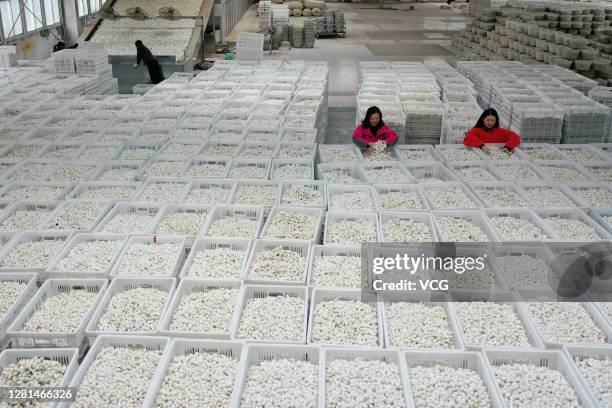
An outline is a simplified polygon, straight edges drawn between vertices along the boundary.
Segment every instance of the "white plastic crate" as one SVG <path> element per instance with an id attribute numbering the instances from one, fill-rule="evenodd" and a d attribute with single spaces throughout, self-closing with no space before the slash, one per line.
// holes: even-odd
<path id="1" fill-rule="evenodd" d="M 194 204 L 169 204 L 162 209 L 159 217 L 152 229 L 153 233 L 160 235 L 164 234 L 167 235 L 186 236 L 186 244 L 188 247 L 192 243 L 194 238 L 199 235 L 204 227 L 208 215 L 212 209 L 211 206 Z M 166 216 L 176 215 L 177 214 L 183 214 L 196 215 L 202 218 L 198 225 L 198 233 L 193 235 L 180 234 L 179 232 L 173 233 L 169 233 L 158 230 L 160 226 Z"/>
<path id="2" fill-rule="evenodd" d="M 250 366 L 255 365 L 259 365 L 265 361 L 270 361 L 280 359 L 290 359 L 307 362 L 317 365 L 320 364 L 321 349 L 319 347 L 299 345 L 276 345 L 248 344 L 243 352 L 241 359 L 239 372 L 233 393 L 230 407 L 239 407 L 242 394 L 245 388 Z M 322 390 L 316 390 L 319 394 Z"/>
<path id="3" fill-rule="evenodd" d="M 160 334 L 164 336 L 186 338 L 204 338 L 229 340 L 232 328 L 236 325 L 239 318 L 239 309 L 237 308 L 238 302 L 236 302 L 232 318 L 229 326 L 227 332 L 209 332 L 179 331 L 171 330 L 170 327 L 175 311 L 179 307 L 184 296 L 197 292 L 202 293 L 212 290 L 224 288 L 231 289 L 240 289 L 242 285 L 241 280 L 220 280 L 189 278 L 183 278 L 179 283 L 173 295 L 172 300 L 168 308 L 165 312 L 160 324 Z"/>
<path id="4" fill-rule="evenodd" d="M 229 170 L 227 176 L 229 179 L 244 178 L 250 178 L 264 180 L 270 179 L 269 178 L 271 167 L 271 160 L 263 159 L 233 159 L 230 164 Z M 248 177 L 244 175 L 245 169 L 255 172 Z"/>
<path id="5" fill-rule="evenodd" d="M 126 227 L 126 233 L 133 234 L 144 234 L 151 233 L 153 227 L 158 221 L 162 208 L 162 204 L 130 202 L 131 203 L 121 202 L 116 204 L 104 218 L 99 222 L 97 227 L 94 230 L 94 232 L 103 232 L 107 224 L 113 221 L 116 216 L 129 214 L 146 215 L 151 216 L 151 220 L 145 229 L 136 231 L 132 230 L 128 232 Z"/>
<path id="6" fill-rule="evenodd" d="M 430 207 L 435 210 L 450 209 L 456 210 L 463 209 L 467 209 L 482 208 L 482 203 L 478 199 L 469 189 L 466 185 L 460 182 L 434 182 L 430 183 L 425 183 L 419 184 L 427 198 Z M 438 190 L 441 189 L 447 189 L 451 190 L 458 189 L 462 191 L 465 195 L 473 204 L 469 207 L 458 207 L 444 208 L 437 205 L 429 194 L 429 191 L 434 190 Z"/>
<path id="7" fill-rule="evenodd" d="M 501 161 L 491 160 L 489 162 L 492 168 L 499 180 L 516 182 L 529 181 L 540 181 L 547 180 L 547 176 L 542 172 L 540 168 L 532 163 L 525 160 L 505 160 Z M 524 169 L 524 174 L 513 175 L 505 169 L 517 168 Z"/>
<path id="8" fill-rule="evenodd" d="M 326 213 L 325 222 L 323 244 L 326 245 L 356 245 L 361 244 L 356 242 L 352 243 L 348 242 L 331 242 L 329 236 L 329 229 L 330 225 L 336 222 L 365 220 L 373 223 L 376 231 L 375 236 L 375 241 L 379 243 L 382 234 L 378 218 L 378 214 L 374 212 L 361 212 L 356 214 L 352 212 L 337 212 L 329 211 Z"/>
<path id="9" fill-rule="evenodd" d="M 487 200 L 488 199 L 480 192 L 484 191 L 493 192 L 497 191 L 502 192 L 506 192 L 522 200 L 524 204 L 520 207 L 536 207 L 536 203 L 530 199 L 527 193 L 515 184 L 510 182 L 479 182 L 475 183 L 470 183 L 469 186 L 475 195 L 483 204 L 487 208 L 493 208 L 518 207 L 515 205 L 505 205 L 505 202 L 503 205 L 499 206 Z M 499 200 L 502 200 L 501 196 Z"/>
<path id="10" fill-rule="evenodd" d="M 380 221 L 381 239 L 382 242 L 395 242 L 393 241 L 389 241 L 385 235 L 385 224 L 390 221 L 395 219 L 402 220 L 410 220 L 424 224 L 430 231 L 431 240 L 425 242 L 437 242 L 438 238 L 436 229 L 434 225 L 432 216 L 429 214 L 424 212 L 402 211 L 381 211 L 379 214 Z M 407 240 L 407 243 L 412 242 Z"/>
<path id="11" fill-rule="evenodd" d="M 211 226 L 217 221 L 229 218 L 234 219 L 241 218 L 255 221 L 257 225 L 256 230 L 252 236 L 246 237 L 241 237 L 243 238 L 258 239 L 263 223 L 263 208 L 256 206 L 215 206 L 209 216 L 203 229 L 201 237 L 211 237 L 210 232 Z M 225 238 L 221 236 L 217 236 L 213 238 Z"/>
<path id="12" fill-rule="evenodd" d="M 164 356 L 170 345 L 170 339 L 163 337 L 128 335 L 101 335 L 94 341 L 71 381 L 69 385 L 71 387 L 79 388 L 82 384 L 84 378 L 95 359 L 102 349 L 106 347 L 110 347 L 137 350 L 160 351 Z M 151 383 L 147 386 L 145 396 L 154 392 L 153 383 L 151 378 Z M 67 408 L 72 404 L 68 403 L 60 403 L 57 408 Z M 158 367 L 162 364 L 160 360 Z"/>
<path id="13" fill-rule="evenodd" d="M 585 169 L 588 173 L 589 178 L 595 181 L 601 181 L 612 182 L 612 162 L 604 161 L 589 161 L 585 162 L 580 163 L 583 169 Z"/>
<path id="14" fill-rule="evenodd" d="M 410 164 L 411 161 L 427 162 L 438 161 L 442 162 L 443 160 L 435 150 L 433 146 L 427 145 L 398 145 L 392 146 L 395 150 L 397 156 L 400 160 L 407 161 L 403 164 Z"/>
<path id="15" fill-rule="evenodd" d="M 585 205 L 582 200 L 575 196 L 575 195 L 571 190 L 561 183 L 540 181 L 541 182 L 519 182 L 515 184 L 523 190 L 528 197 L 533 202 L 535 207 L 543 207 L 541 208 L 551 207 L 551 205 L 540 205 L 540 201 L 536 200 L 537 196 L 534 196 L 535 188 L 542 189 L 551 189 L 566 197 L 566 199 L 569 204 L 561 203 L 560 207 L 564 207 L 568 208 L 575 207 L 582 207 Z"/>
<path id="16" fill-rule="evenodd" d="M 314 167 L 312 159 L 293 159 L 287 158 L 285 159 L 273 159 L 271 164 L 270 179 L 275 180 L 284 180 L 288 179 L 295 180 L 314 180 Z M 292 169 L 288 172 L 292 172 L 295 167 L 295 172 L 301 172 L 301 174 L 293 175 L 294 174 L 289 175 L 283 174 L 286 168 Z"/>
<path id="17" fill-rule="evenodd" d="M 457 180 L 461 180 L 465 183 L 470 183 L 483 181 L 486 182 L 498 181 L 498 177 L 494 170 L 494 166 L 484 161 L 466 161 L 464 162 L 447 162 L 448 169 L 453 172 Z"/>
<path id="18" fill-rule="evenodd" d="M 413 184 L 388 184 L 373 184 L 374 190 L 375 188 L 377 205 L 381 211 L 410 211 L 429 210 L 430 207 L 424 194 L 420 186 Z M 393 208 L 384 206 L 383 196 L 391 193 L 397 193 L 416 194 L 420 203 L 420 208 Z"/>
<path id="19" fill-rule="evenodd" d="M 5 336 L 8 328 L 12 323 L 17 315 L 30 300 L 37 290 L 37 285 L 38 275 L 35 273 L 7 273 L 9 272 L 0 274 L 0 281 L 14 281 L 25 285 L 24 289 L 11 306 L 7 310 L 4 315 L 0 317 L 0 347 L 4 348 L 8 343 Z"/>
<path id="20" fill-rule="evenodd" d="M 137 143 L 124 143 L 122 147 L 118 151 L 115 157 L 112 158 L 112 160 L 128 160 L 132 161 L 139 160 L 148 160 L 156 154 L 159 149 L 161 145 L 160 143 L 150 142 L 151 143 L 143 142 Z"/>
<path id="21" fill-rule="evenodd" d="M 348 163 L 317 163 L 317 171 L 318 179 L 323 180 L 329 183 L 356 184 L 368 184 L 369 181 L 362 165 L 356 162 L 352 162 Z"/>
<path id="22" fill-rule="evenodd" d="M 367 300 L 366 303 L 374 307 L 377 317 L 377 347 L 384 347 L 384 327 L 382 317 L 382 310 L 381 303 L 377 294 L 363 292 L 359 289 L 332 289 L 314 288 L 311 294 L 310 306 L 308 320 L 308 330 L 306 340 L 308 344 L 319 344 L 323 346 L 348 347 L 364 347 L 363 345 L 322 343 L 315 343 L 312 339 L 313 327 L 315 323 L 316 307 L 319 303 L 332 300 L 337 300 L 362 301 Z"/>
<path id="23" fill-rule="evenodd" d="M 569 357 L 569 361 L 571 361 L 571 366 L 574 370 L 584 390 L 588 391 L 591 401 L 592 406 L 596 408 L 604 408 L 603 402 L 598 400 L 593 390 L 577 365 L 576 360 L 592 359 L 603 360 L 610 360 L 612 357 L 612 348 L 604 346 L 597 346 L 583 345 L 579 346 L 569 345 L 563 347 L 564 351 L 563 352 Z"/>
<path id="24" fill-rule="evenodd" d="M 528 222 L 540 230 L 540 231 L 548 237 L 542 241 L 553 241 L 557 239 L 557 235 L 538 215 L 528 208 L 511 208 L 507 209 L 484 209 L 483 212 L 489 218 L 489 222 L 492 228 L 500 238 L 502 242 L 513 242 L 514 240 L 507 239 L 495 225 L 491 218 L 500 216 L 503 217 L 510 217 Z"/>
<path id="25" fill-rule="evenodd" d="M 193 244 L 186 260 L 182 267 L 179 277 L 181 279 L 189 278 L 190 279 L 214 279 L 203 277 L 195 276 L 191 274 L 191 270 L 195 256 L 199 252 L 216 249 L 227 249 L 245 252 L 244 253 L 242 264 L 236 275 L 236 279 L 243 275 L 246 267 L 251 248 L 251 239 L 227 238 L 198 238 Z"/>
<path id="26" fill-rule="evenodd" d="M 546 143 L 522 143 L 521 146 L 521 150 L 524 155 L 530 160 L 534 161 L 543 160 L 565 160 L 569 159 L 556 147 L 560 145 L 553 145 Z"/>
<path id="27" fill-rule="evenodd" d="M 388 161 L 363 161 L 362 166 L 368 180 L 373 183 L 406 183 L 415 181 L 415 180 L 411 173 L 399 163 Z M 381 172 L 388 171 L 393 174 L 392 178 L 385 178 L 379 179 L 380 175 L 375 174 L 380 171 Z"/>
<path id="28" fill-rule="evenodd" d="M 68 241 L 72 236 L 72 232 L 57 231 L 49 230 L 42 231 L 24 231 L 14 236 L 0 251 L 0 272 L 36 272 L 45 270 L 48 265 L 41 265 L 38 267 L 26 267 L 4 266 L 4 262 L 11 253 L 16 248 L 21 244 L 32 242 L 64 241 L 60 248 L 56 252 L 49 260 L 50 264 L 58 253 L 60 253 L 61 249 Z"/>
<path id="29" fill-rule="evenodd" d="M 288 286 L 260 285 L 248 284 L 242 286 L 237 309 L 238 314 L 238 318 L 234 320 L 234 325 L 232 328 L 231 338 L 234 340 L 240 340 L 244 342 L 271 343 L 275 343 L 275 347 L 283 347 L 283 344 L 305 344 L 306 340 L 308 325 L 308 311 L 309 297 L 307 288 L 303 286 Z M 248 339 L 242 339 L 239 337 L 240 325 L 242 318 L 242 314 L 246 306 L 249 299 L 256 298 L 279 297 L 279 296 L 288 297 L 294 297 L 303 299 L 304 308 L 303 319 L 303 332 L 299 341 L 281 340 L 283 341 L 265 340 L 259 340 L 255 341 Z"/>
<path id="30" fill-rule="evenodd" d="M 19 231 L 23 229 L 32 229 L 36 230 L 45 228 L 46 224 L 54 210 L 62 203 L 58 201 L 42 200 L 18 200 L 6 208 L 0 215 L 0 231 Z M 5 228 L 4 223 L 20 211 L 35 212 L 43 212 L 47 213 L 40 218 L 40 222 L 36 222 L 32 224 L 32 227 L 28 228 L 11 228 L 8 224 Z"/>
<path id="31" fill-rule="evenodd" d="M 65 366 L 64 373 L 57 387 L 68 387 L 69 384 L 79 366 L 78 361 L 79 354 L 77 349 L 73 348 L 41 348 L 39 349 L 7 349 L 0 353 L 0 370 L 4 369 L 10 365 L 15 364 L 24 359 L 41 358 L 45 360 L 55 361 Z M 50 406 L 55 405 L 51 403 Z"/>
<path id="32" fill-rule="evenodd" d="M 266 235 L 276 216 L 281 212 L 288 213 L 293 213 L 299 215 L 308 215 L 316 219 L 317 226 L 313 233 L 311 239 L 306 240 L 307 242 L 318 243 L 321 238 L 324 221 L 324 217 L 325 211 L 319 208 L 308 208 L 296 206 L 274 206 L 268 216 L 266 221 L 263 226 L 260 235 L 262 239 L 264 238 L 279 241 L 279 240 L 284 241 L 284 238 L 267 237 Z M 289 241 L 302 241 L 295 239 L 286 239 Z"/>
<path id="33" fill-rule="evenodd" d="M 119 234 L 107 234 L 77 233 L 67 242 L 45 271 L 40 274 L 46 278 L 77 278 L 106 279 L 127 239 L 127 235 Z M 57 269 L 59 262 L 68 255 L 73 248 L 79 244 L 86 242 L 99 240 L 102 241 L 118 241 L 119 243 L 116 253 L 110 263 L 100 272 L 95 272 L 79 270 L 71 271 Z"/>
<path id="34" fill-rule="evenodd" d="M 552 230 L 546 219 L 549 217 L 557 217 L 563 219 L 579 220 L 584 224 L 593 229 L 598 236 L 598 240 L 610 240 L 612 237 L 604 228 L 599 225 L 585 213 L 576 207 L 575 209 L 535 209 L 534 211 Z M 560 236 L 558 232 L 553 230 L 559 241 L 565 241 L 567 240 Z M 571 241 L 575 242 L 579 240 L 572 237 Z"/>
<path id="35" fill-rule="evenodd" d="M 331 246 L 321 245 L 312 245 L 309 256 L 308 271 L 307 275 L 306 286 L 311 287 L 318 287 L 313 284 L 314 267 L 315 259 L 327 256 L 361 257 L 361 248 L 358 246 L 345 246 L 335 245 Z"/>
<path id="36" fill-rule="evenodd" d="M 406 386 L 409 390 L 411 400 L 413 397 L 412 389 L 410 382 L 411 369 L 415 367 L 433 367 L 438 365 L 445 366 L 457 369 L 468 369 L 476 372 L 482 380 L 490 399 L 491 405 L 495 408 L 501 408 L 505 406 L 499 391 L 494 382 L 493 376 L 483 357 L 480 353 L 465 351 L 405 351 L 402 356 L 407 368 L 406 380 Z"/>
<path id="37" fill-rule="evenodd" d="M 161 321 L 169 305 L 176 288 L 176 278 L 126 278 L 116 277 L 111 283 L 105 292 L 103 297 L 99 302 L 85 330 L 85 333 L 91 344 L 98 336 L 105 335 L 114 335 L 127 334 L 131 336 L 154 336 L 158 334 Z M 105 332 L 98 330 L 98 324 L 107 307 L 113 296 L 123 292 L 142 287 L 147 288 L 151 288 L 164 291 L 168 293 L 166 300 L 155 331 L 151 332 L 131 332 L 127 333 L 117 332 Z"/>
<path id="38" fill-rule="evenodd" d="M 434 210 L 432 213 L 440 242 L 448 242 L 449 237 L 446 237 L 438 224 L 438 217 L 450 217 L 462 219 L 477 227 L 487 236 L 488 240 L 487 242 L 499 242 L 499 238 L 493 228 L 486 219 L 481 211 L 475 210 Z"/>
<path id="39" fill-rule="evenodd" d="M 611 183 L 607 182 L 578 182 L 574 183 L 565 183 L 565 186 L 572 191 L 577 198 L 583 203 L 582 207 L 605 208 L 612 208 L 612 187 Z M 583 192 L 583 190 L 601 190 L 606 191 L 607 195 L 610 200 L 608 202 L 600 203 L 600 205 L 594 205 L 598 203 L 592 203 L 588 201 Z"/>
<path id="40" fill-rule="evenodd" d="M 478 149 L 463 146 L 463 145 L 446 145 L 436 145 L 435 147 L 436 151 L 440 156 L 445 163 L 459 160 L 463 161 L 465 160 L 470 161 L 481 160 L 485 160 L 484 154 Z M 457 156 L 458 153 L 461 156 Z"/>
<path id="41" fill-rule="evenodd" d="M 584 387 L 575 372 L 567 358 L 561 351 L 545 350 L 530 350 L 520 349 L 498 350 L 492 350 L 484 349 L 484 358 L 491 371 L 491 376 L 496 391 L 501 395 L 502 392 L 495 378 L 494 371 L 494 367 L 509 364 L 530 364 L 540 367 L 544 367 L 555 370 L 561 373 L 569 383 L 578 397 L 580 404 L 588 407 L 591 400 L 588 392 Z"/>
<path id="42" fill-rule="evenodd" d="M 561 145 L 555 146 L 568 160 L 572 160 L 577 162 L 590 161 L 605 161 L 609 160 L 606 154 L 597 148 L 587 144 L 583 145 L 577 144 L 559 144 Z"/>
<path id="43" fill-rule="evenodd" d="M 576 163 L 571 161 L 562 161 L 538 161 L 534 162 L 540 172 L 544 176 L 545 180 L 563 182 L 571 182 L 590 181 L 589 172 Z"/>
<path id="44" fill-rule="evenodd" d="M 100 201 L 109 201 L 113 202 L 124 201 L 132 201 L 139 192 L 143 184 L 142 182 L 114 182 L 95 181 L 91 182 L 83 182 L 76 185 L 76 186 L 66 198 L 67 199 L 89 200 Z M 117 187 L 117 189 L 124 188 L 132 190 L 132 193 L 127 197 L 111 197 L 107 196 L 103 197 L 84 197 L 83 195 L 90 191 L 94 191 L 97 189 L 112 189 Z"/>
<path id="45" fill-rule="evenodd" d="M 143 403 L 143 407 L 152 408 L 154 407 L 159 394 L 170 366 L 175 358 L 182 356 L 188 356 L 196 353 L 219 354 L 240 361 L 243 350 L 243 344 L 239 342 L 187 339 L 176 339 L 171 341 L 163 356 L 162 360 L 152 381 L 150 389 L 145 398 Z"/>
<path id="46" fill-rule="evenodd" d="M 14 348 L 40 348 L 71 347 L 83 350 L 84 329 L 101 299 L 108 285 L 108 281 L 103 279 L 47 279 L 16 318 L 12 325 L 8 328 L 7 334 Z M 66 333 L 58 332 L 29 332 L 23 330 L 24 326 L 46 301 L 53 297 L 63 293 L 69 293 L 74 291 L 83 291 L 96 294 L 96 298 L 87 311 L 81 318 L 75 331 Z"/>
<path id="47" fill-rule="evenodd" d="M 252 142 L 262 142 L 273 143 L 279 141 L 279 132 L 277 128 L 270 128 L 250 126 L 246 128 L 244 135 L 244 140 Z"/>
<path id="48" fill-rule="evenodd" d="M 606 229 L 606 231 L 612 234 L 612 222 L 608 222 L 607 219 L 612 219 L 612 209 L 596 209 L 588 212 L 589 216 L 599 223 L 600 225 Z"/>
<path id="49" fill-rule="evenodd" d="M 248 284 L 259 285 L 305 285 L 307 275 L 311 242 L 292 240 L 266 239 L 258 239 L 254 241 L 250 251 L 246 266 L 241 277 L 244 282 Z M 258 278 L 250 275 L 251 269 L 258 253 L 267 250 L 272 250 L 279 247 L 283 249 L 299 254 L 303 259 L 303 274 L 300 280 L 292 280 L 276 279 Z"/>
<path id="50" fill-rule="evenodd" d="M 146 161 L 144 160 L 136 160 L 130 161 L 115 160 L 107 162 L 100 165 L 91 180 L 102 182 L 130 182 L 136 180 L 136 176 Z"/>
<path id="51" fill-rule="evenodd" d="M 337 360 L 353 360 L 378 361 L 397 366 L 400 381 L 402 385 L 402 390 L 384 390 L 384 392 L 401 393 L 403 397 L 405 407 L 412 407 L 412 399 L 409 391 L 406 387 L 407 383 L 407 379 L 405 370 L 400 352 L 396 350 L 382 350 L 375 348 L 362 348 L 358 349 L 348 348 L 339 348 L 331 347 L 323 349 L 321 363 L 318 406 L 323 407 L 331 405 L 326 403 L 326 368 L 328 363 Z M 383 390 L 372 390 L 375 392 L 383 393 Z"/>
<path id="52" fill-rule="evenodd" d="M 185 237 L 175 236 L 162 236 L 154 235 L 152 236 L 133 236 L 129 237 L 119 253 L 109 274 L 109 279 L 120 278 L 131 278 L 135 277 L 148 278 L 164 278 L 169 277 L 174 278 L 178 273 L 185 257 L 186 245 Z M 140 275 L 132 275 L 122 274 L 121 271 L 122 263 L 128 255 L 131 246 L 138 244 L 147 244 L 151 245 L 162 244 L 178 244 L 178 249 L 173 257 L 173 261 L 170 273 L 162 276 L 158 275 L 148 275 L 144 274 Z"/>
<path id="53" fill-rule="evenodd" d="M 414 178 L 418 183 L 431 182 L 446 182 L 459 181 L 459 178 L 448 168 L 444 164 L 436 162 L 424 163 L 423 162 L 415 163 L 408 162 L 402 165 Z"/>
<path id="54" fill-rule="evenodd" d="M 338 145 L 320 144 L 318 147 L 318 162 L 323 163 L 332 163 L 356 161 L 362 161 L 363 157 L 358 147 L 352 144 L 342 144 Z"/>
<path id="55" fill-rule="evenodd" d="M 288 206 L 311 207 L 318 207 L 326 209 L 327 207 L 327 185 L 325 182 L 317 180 L 308 181 L 304 180 L 305 181 L 282 181 L 280 185 L 280 190 L 278 200 L 276 206 Z M 297 203 L 287 203 L 285 194 L 295 187 L 303 187 L 316 191 L 320 194 L 321 198 L 320 202 L 316 204 L 312 204 L 303 202 Z"/>
<path id="56" fill-rule="evenodd" d="M 276 143 L 255 142 L 251 142 L 245 141 L 240 146 L 240 147 L 236 153 L 235 157 L 240 158 L 268 159 L 272 159 L 276 156 L 276 152 L 278 147 Z"/>
<path id="57" fill-rule="evenodd" d="M 201 203 L 204 205 L 209 205 L 228 204 L 235 184 L 234 181 L 222 179 L 216 180 L 201 180 L 195 179 L 189 184 L 180 200 L 181 203 L 192 204 Z M 194 195 L 191 199 L 190 197 L 194 191 L 201 190 L 205 190 L 208 188 L 216 189 L 218 188 L 223 190 L 224 196 L 217 200 L 212 197 L 208 202 Z"/>
<path id="58" fill-rule="evenodd" d="M 370 185 L 333 184 L 328 184 L 326 189 L 328 208 L 331 211 L 351 211 L 356 210 L 363 211 L 376 212 L 380 210 L 376 198 L 375 189 Z M 334 197 L 345 194 L 352 194 L 355 193 L 362 193 L 367 195 L 371 200 L 372 206 L 368 208 L 367 207 L 357 208 L 358 207 L 351 208 L 338 208 L 334 203 Z"/>

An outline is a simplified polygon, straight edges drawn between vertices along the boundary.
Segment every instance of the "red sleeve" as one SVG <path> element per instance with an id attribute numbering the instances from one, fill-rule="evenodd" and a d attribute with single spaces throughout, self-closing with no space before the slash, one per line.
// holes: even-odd
<path id="1" fill-rule="evenodd" d="M 472 128 L 471 130 L 466 133 L 465 137 L 463 142 L 465 146 L 472 147 L 479 147 L 484 144 L 481 139 L 477 136 L 477 132 L 476 128 Z"/>
<path id="2" fill-rule="evenodd" d="M 385 141 L 387 144 L 388 145 L 392 145 L 396 143 L 398 139 L 398 137 L 396 133 L 389 127 L 386 124 L 386 136 Z"/>
<path id="3" fill-rule="evenodd" d="M 508 129 L 501 129 L 499 130 L 503 130 L 503 135 L 505 139 L 505 147 L 510 148 L 508 149 L 513 149 L 519 146 L 521 142 L 520 136 L 516 133 Z"/>
<path id="4" fill-rule="evenodd" d="M 352 137 L 353 137 L 355 143 L 360 146 L 368 146 L 369 142 L 365 137 L 364 133 L 364 129 L 360 123 L 355 129 Z"/>

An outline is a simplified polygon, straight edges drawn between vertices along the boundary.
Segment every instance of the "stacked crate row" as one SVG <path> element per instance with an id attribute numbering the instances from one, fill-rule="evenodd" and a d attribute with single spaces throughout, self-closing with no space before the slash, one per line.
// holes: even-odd
<path id="1" fill-rule="evenodd" d="M 455 39 L 455 45 L 464 52 L 469 59 L 502 60 L 515 60 L 530 64 L 541 62 L 572 69 L 590 78 L 594 78 L 602 85 L 609 85 L 612 73 L 612 45 L 610 41 L 612 33 L 612 7 L 604 3 L 578 3 L 554 2 L 548 4 L 532 3 L 516 4 L 514 8 L 488 9 L 481 10 L 478 16 L 466 30 L 461 38 Z"/>
<path id="2" fill-rule="evenodd" d="M 17 64 L 16 51 L 16 46 L 0 46 L 0 67 L 5 68 L 9 68 L 14 66 Z"/>
<path id="3" fill-rule="evenodd" d="M 67 76 L 76 75 L 87 82 L 88 92 L 85 94 L 93 94 L 102 95 L 111 94 L 113 89 L 113 84 L 112 65 L 108 63 L 108 54 L 106 50 L 102 48 L 98 49 L 91 47 L 83 49 L 64 49 L 53 54 L 52 59 L 56 75 L 60 76 L 69 75 Z"/>

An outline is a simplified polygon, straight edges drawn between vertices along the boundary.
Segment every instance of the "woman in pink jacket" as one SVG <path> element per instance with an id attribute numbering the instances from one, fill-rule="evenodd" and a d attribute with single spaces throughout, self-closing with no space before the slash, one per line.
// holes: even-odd
<path id="1" fill-rule="evenodd" d="M 353 142 L 362 148 L 368 148 L 373 144 L 379 141 L 384 141 L 388 146 L 396 143 L 398 139 L 397 134 L 388 126 L 382 121 L 382 113 L 378 107 L 372 106 L 367 110 L 365 118 L 355 129 L 353 135 Z"/>

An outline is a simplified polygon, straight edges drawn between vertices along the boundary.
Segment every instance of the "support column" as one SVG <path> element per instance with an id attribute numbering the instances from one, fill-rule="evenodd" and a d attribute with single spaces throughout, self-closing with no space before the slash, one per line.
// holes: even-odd
<path id="1" fill-rule="evenodd" d="M 67 45 L 71 45 L 78 41 L 81 29 L 81 24 L 79 18 L 75 0 L 62 0 L 63 14 L 64 41 Z"/>

